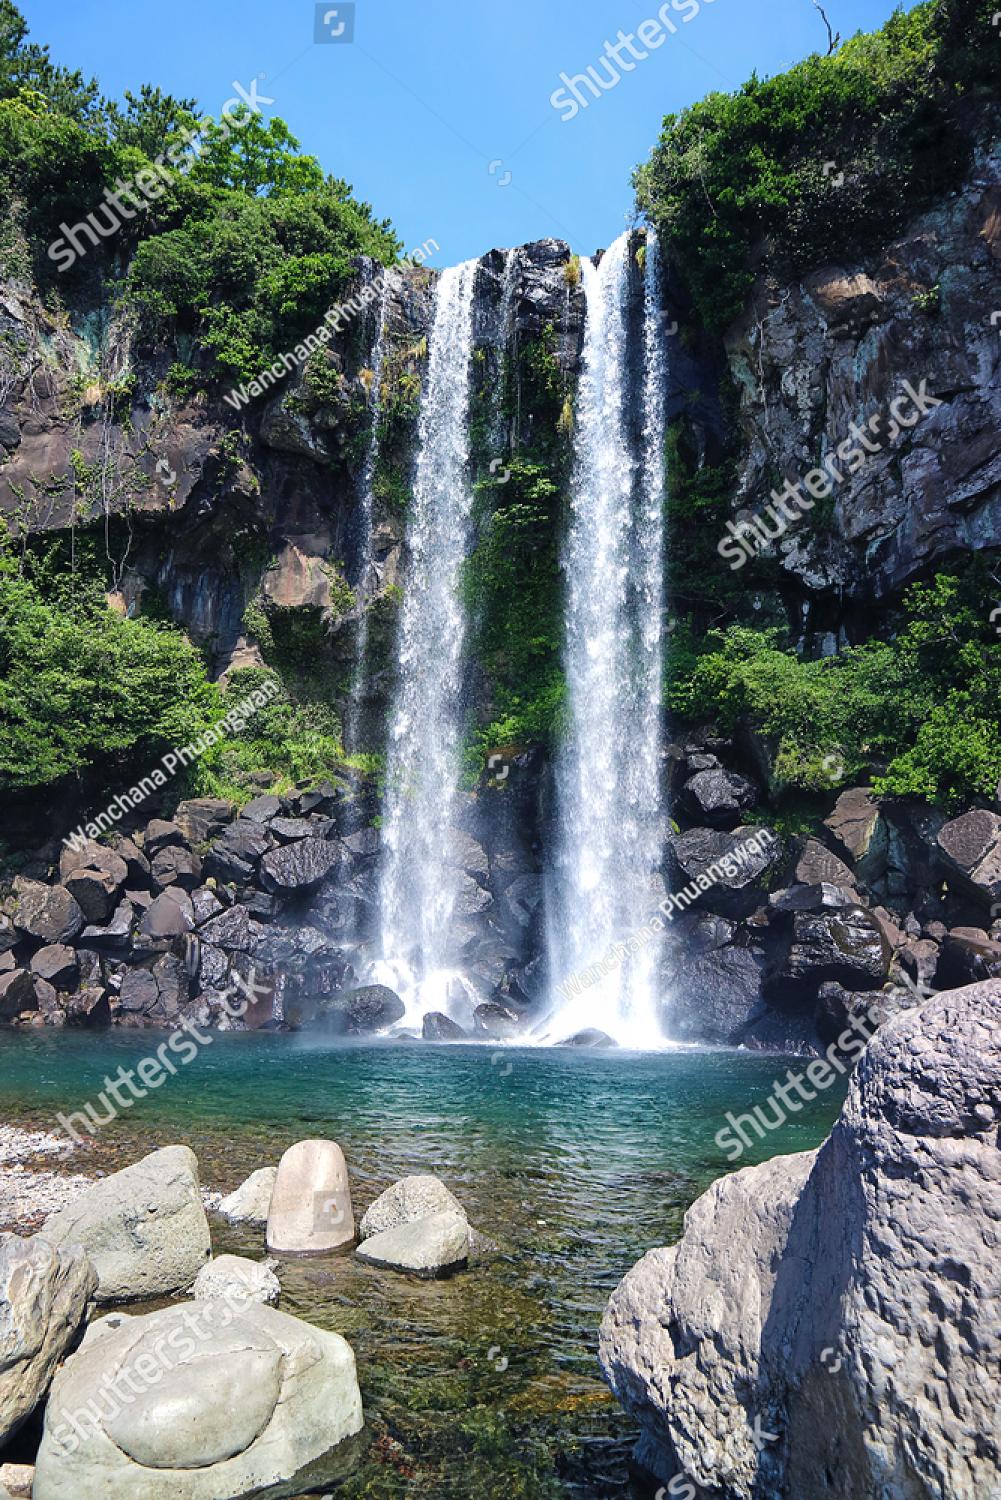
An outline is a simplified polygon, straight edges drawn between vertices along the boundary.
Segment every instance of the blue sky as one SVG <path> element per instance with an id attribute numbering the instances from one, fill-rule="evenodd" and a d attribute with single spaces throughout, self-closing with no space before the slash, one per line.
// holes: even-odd
<path id="1" fill-rule="evenodd" d="M 181 95 L 194 95 L 207 112 L 218 113 L 237 80 L 249 89 L 252 80 L 327 171 L 346 177 L 380 214 L 391 218 L 409 248 L 432 236 L 442 248 L 434 263 L 447 264 L 552 234 L 585 255 L 608 243 L 625 227 L 631 206 L 630 173 L 655 141 L 662 117 L 716 89 L 735 89 L 753 71 L 771 75 L 826 44 L 824 27 L 810 0 L 700 0 L 676 0 L 676 33 L 640 62 L 613 87 L 568 121 L 549 102 L 563 72 L 578 73 L 601 58 L 605 42 L 657 15 L 661 0 L 435 0 L 354 0 L 354 41 L 317 44 L 313 40 L 317 6 L 309 0 L 178 0 L 147 7 L 123 0 L 20 0 L 34 40 L 49 43 L 54 59 L 96 75 L 111 96 L 148 80 Z M 881 25 L 895 7 L 889 0 L 825 0 L 833 24 L 846 36 Z M 331 31 L 348 22 L 342 0 L 328 0 L 321 13 Z"/>

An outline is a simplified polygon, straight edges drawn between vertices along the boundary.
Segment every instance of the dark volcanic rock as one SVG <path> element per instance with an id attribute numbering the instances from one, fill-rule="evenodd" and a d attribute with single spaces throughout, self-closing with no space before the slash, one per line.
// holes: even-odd
<path id="1" fill-rule="evenodd" d="M 214 844 L 205 859 L 203 871 L 206 877 L 212 877 L 223 883 L 233 882 L 244 883 L 252 880 L 260 860 L 272 847 L 273 841 L 262 826 L 241 818 L 224 832 Z"/>
<path id="2" fill-rule="evenodd" d="M 824 821 L 837 851 L 866 884 L 873 884 L 883 876 L 887 867 L 889 843 L 887 826 L 877 802 L 869 789 L 858 787 L 847 790 L 839 796 L 833 811 Z"/>
<path id="3" fill-rule="evenodd" d="M 31 961 L 31 972 L 36 976 L 48 982 L 57 990 L 70 991 L 74 990 L 79 982 L 80 968 L 76 953 L 71 947 L 56 944 L 44 947 L 36 952 Z"/>
<path id="4" fill-rule="evenodd" d="M 499 1039 L 514 1036 L 521 1028 L 521 1019 L 514 1009 L 496 1002 L 486 1002 L 475 1007 L 474 1018 L 478 1032 L 482 1035 Z"/>
<path id="5" fill-rule="evenodd" d="M 717 768 L 698 770 L 685 784 L 682 794 L 682 809 L 694 822 L 728 830 L 741 821 L 741 812 L 755 805 L 759 795 L 754 784 L 745 776 Z"/>
<path id="6" fill-rule="evenodd" d="M 759 825 L 739 827 L 730 832 L 705 828 L 694 828 L 680 834 L 669 833 L 666 842 L 666 861 L 671 880 L 671 890 L 676 893 L 698 886 L 694 904 L 707 910 L 734 917 L 747 916 L 762 902 L 756 884 L 782 855 L 782 841 L 769 830 Z M 748 847 L 756 841 L 759 848 Z"/>
<path id="7" fill-rule="evenodd" d="M 232 803 L 224 799 L 207 797 L 184 801 L 176 808 L 175 821 L 190 846 L 202 845 L 215 837 L 233 820 L 235 810 Z"/>
<path id="8" fill-rule="evenodd" d="M 425 1040 L 440 1041 L 461 1040 L 467 1037 L 466 1031 L 443 1012 L 429 1012 L 424 1015 L 422 1025 L 422 1034 Z"/>
<path id="9" fill-rule="evenodd" d="M 153 883 L 162 890 L 175 884 L 188 891 L 194 890 L 199 884 L 201 879 L 201 862 L 197 855 L 185 847 L 167 846 L 158 851 L 152 861 L 151 872 Z"/>
<path id="10" fill-rule="evenodd" d="M 836 912 L 798 913 L 793 916 L 791 944 L 783 960 L 771 966 L 767 980 L 767 993 L 782 1003 L 816 995 L 821 982 L 832 979 L 855 989 L 877 989 L 886 980 L 891 956 L 889 946 L 876 919 L 862 907 L 849 907 Z"/>
<path id="11" fill-rule="evenodd" d="M 45 944 L 70 943 L 82 930 L 85 924 L 84 914 L 70 892 L 62 887 L 51 887 L 19 877 L 13 883 L 17 902 L 13 918 L 15 926 L 21 931 Z"/>
<path id="12" fill-rule="evenodd" d="M 183 847 L 187 842 L 184 832 L 178 824 L 172 821 L 153 819 L 147 826 L 144 834 L 143 849 L 147 858 L 151 860 L 162 849 L 170 846 Z"/>
<path id="13" fill-rule="evenodd" d="M 194 928 L 193 916 L 166 892 L 156 898 L 144 914 L 140 924 L 140 932 L 143 936 L 155 939 L 169 939 L 182 936 Z"/>
<path id="14" fill-rule="evenodd" d="M 264 824 L 279 816 L 282 812 L 282 802 L 279 797 L 272 795 L 265 795 L 255 798 L 241 809 L 240 816 L 252 822 Z"/>
<path id="15" fill-rule="evenodd" d="M 1001 901 L 1001 816 L 979 807 L 944 825 L 938 834 L 937 843 L 950 883 L 988 907 Z"/>
<path id="16" fill-rule="evenodd" d="M 765 1007 L 761 994 L 763 963 L 762 955 L 745 947 L 730 945 L 697 953 L 681 964 L 671 987 L 672 995 L 665 1017 L 666 1031 L 675 1040 L 695 1040 L 736 1044 L 749 1025 L 763 1014 Z"/>
<path id="17" fill-rule="evenodd" d="M 566 1040 L 562 1045 L 578 1048 L 601 1050 L 615 1048 L 618 1044 L 606 1033 L 593 1027 L 577 1033 Z"/>
<path id="18" fill-rule="evenodd" d="M 282 895 L 305 894 L 318 888 L 340 863 L 341 854 L 337 846 L 315 838 L 308 838 L 272 851 L 263 858 L 261 870 L 262 882 L 268 890 Z"/>
<path id="19" fill-rule="evenodd" d="M 32 976 L 26 969 L 16 969 L 10 972 L 0 974 L 0 1018 L 11 1019 L 23 1011 L 37 1009 L 37 1003 Z"/>
<path id="20" fill-rule="evenodd" d="M 323 1000 L 317 1008 L 316 1017 L 323 1025 L 343 1034 L 370 1034 L 384 1030 L 402 1019 L 405 1013 L 404 1003 L 393 990 L 384 985 L 371 985 L 339 993 Z"/>
<path id="21" fill-rule="evenodd" d="M 135 916 L 134 909 L 129 900 L 123 900 L 119 904 L 108 922 L 102 925 L 93 925 L 86 927 L 80 937 L 81 943 L 100 949 L 126 950 L 130 946 Z"/>

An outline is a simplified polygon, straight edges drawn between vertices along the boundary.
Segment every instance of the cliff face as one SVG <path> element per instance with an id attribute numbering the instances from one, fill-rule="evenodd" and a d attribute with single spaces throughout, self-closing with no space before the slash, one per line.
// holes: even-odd
<path id="1" fill-rule="evenodd" d="M 1001 457 L 997 442 L 1001 403 L 1001 160 L 997 149 L 980 155 L 971 174 L 943 204 L 913 222 L 907 234 L 866 263 L 820 267 L 797 284 L 779 285 L 771 276 L 758 281 L 750 307 L 725 338 L 730 366 L 740 390 L 739 420 L 744 446 L 733 510 L 760 511 L 786 480 L 800 481 L 829 457 L 842 477 L 829 499 L 790 527 L 774 544 L 790 588 L 807 606 L 807 616 L 838 628 L 839 605 L 851 615 L 856 636 L 865 625 L 859 607 L 880 605 L 912 580 L 978 549 L 997 547 L 1001 539 Z M 891 405 L 908 385 L 935 398 L 926 415 L 891 439 Z M 838 461 L 837 448 L 851 436 L 851 424 L 882 419 L 867 435 L 877 451 L 863 453 L 864 463 Z"/>

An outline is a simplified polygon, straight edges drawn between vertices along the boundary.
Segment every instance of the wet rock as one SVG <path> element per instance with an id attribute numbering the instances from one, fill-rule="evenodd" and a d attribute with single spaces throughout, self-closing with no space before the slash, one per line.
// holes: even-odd
<path id="1" fill-rule="evenodd" d="M 463 1213 L 441 1212 L 374 1235 L 355 1250 L 357 1258 L 368 1264 L 428 1278 L 433 1278 L 462 1268 L 467 1264 L 470 1252 L 469 1225 Z"/>
<path id="2" fill-rule="evenodd" d="M 50 887 L 42 883 L 17 877 L 14 883 L 16 906 L 13 916 L 14 925 L 22 932 L 44 944 L 70 943 L 82 930 L 85 924 L 84 914 L 69 891 L 60 886 Z"/>
<path id="3" fill-rule="evenodd" d="M 618 1047 L 618 1043 L 606 1033 L 593 1027 L 580 1031 L 569 1038 L 561 1045 L 594 1050 L 603 1050 Z"/>
<path id="4" fill-rule="evenodd" d="M 283 844 L 292 843 L 309 837 L 324 837 L 317 826 L 312 820 L 305 818 L 276 817 L 269 822 L 269 832 Z"/>
<path id="5" fill-rule="evenodd" d="M 191 1296 L 197 1301 L 224 1299 L 232 1306 L 244 1302 L 277 1305 L 281 1292 L 280 1283 L 271 1268 L 273 1264 L 255 1262 L 243 1257 L 227 1254 L 213 1258 L 200 1270 L 191 1290 Z"/>
<path id="6" fill-rule="evenodd" d="M 267 1248 L 272 1253 L 282 1255 L 304 1255 L 323 1254 L 353 1240 L 355 1228 L 347 1166 L 342 1149 L 332 1140 L 312 1139 L 298 1142 L 286 1151 L 280 1161 L 272 1194 L 267 1225 Z"/>
<path id="7" fill-rule="evenodd" d="M 86 1316 L 88 1304 L 98 1285 L 97 1273 L 78 1246 L 56 1248 L 37 1237 L 25 1238 L 9 1233 L 0 1234 L 0 1446 L 5 1443 L 45 1396 L 57 1365 L 73 1341 Z"/>
<path id="8" fill-rule="evenodd" d="M 199 929 L 202 941 L 228 951 L 253 952 L 264 931 L 252 918 L 245 906 L 235 905 L 212 919 Z"/>
<path id="9" fill-rule="evenodd" d="M 535 874 L 524 874 L 517 876 L 508 883 L 503 892 L 502 905 L 517 928 L 528 931 L 542 906 L 544 895 L 544 887 L 542 877 Z"/>
<path id="10" fill-rule="evenodd" d="M 359 1228 L 359 1238 L 363 1241 L 372 1237 L 434 1215 L 446 1213 L 456 1214 L 465 1220 L 467 1216 L 461 1203 L 439 1179 L 430 1173 L 404 1177 L 384 1191 L 370 1206 L 362 1218 Z"/>
<path id="11" fill-rule="evenodd" d="M 343 992 L 318 1000 L 315 1015 L 326 1026 L 342 1034 L 363 1035 L 385 1030 L 403 1018 L 406 1008 L 403 1002 L 393 990 L 384 985 L 370 985 Z"/>
<path id="12" fill-rule="evenodd" d="M 938 848 L 950 883 L 983 905 L 990 906 L 1001 901 L 1001 816 L 979 807 L 942 826 L 937 838 Z"/>
<path id="13" fill-rule="evenodd" d="M 828 883 L 820 883 L 812 885 L 795 885 L 773 893 L 768 897 L 768 906 L 779 912 L 819 911 L 825 909 L 842 909 L 858 905 L 857 893 Z"/>
<path id="14" fill-rule="evenodd" d="M 989 1495 L 997 1474 L 996 1382 L 984 1375 L 1001 1364 L 1001 1328 L 994 1313 L 1001 1287 L 995 1232 L 1001 1209 L 996 1137 L 1001 1113 L 1001 982 L 993 980 L 936 996 L 877 1033 L 856 1068 L 840 1118 L 820 1151 L 779 1157 L 719 1179 L 688 1211 L 679 1244 L 651 1251 L 630 1271 L 611 1298 L 600 1332 L 599 1359 L 612 1391 L 642 1426 L 637 1461 L 665 1485 L 680 1471 L 706 1492 L 724 1495 L 868 1496 L 881 1493 L 894 1455 L 908 1454 L 900 1493 L 916 1497 Z M 964 1336 L 923 1338 L 921 1332 L 959 1329 Z M 780 1435 L 775 1444 L 753 1440 L 762 1430 Z"/>
<path id="15" fill-rule="evenodd" d="M 756 804 L 759 795 L 754 783 L 740 774 L 727 771 L 718 767 L 699 770 L 685 783 L 682 794 L 682 807 L 685 813 L 697 823 L 723 829 L 734 828 L 741 820 L 741 813 Z"/>
<path id="16" fill-rule="evenodd" d="M 475 917 L 487 912 L 494 904 L 494 897 L 470 875 L 460 873 L 454 908 L 455 915 L 458 919 Z"/>
<path id="17" fill-rule="evenodd" d="M 453 828 L 449 832 L 447 843 L 448 857 L 451 863 L 471 876 L 481 884 L 486 884 L 489 878 L 489 865 L 485 850 L 477 840 L 463 830 Z"/>
<path id="18" fill-rule="evenodd" d="M 681 834 L 667 835 L 665 853 L 672 891 L 677 892 L 697 887 L 693 902 L 700 907 L 730 917 L 746 916 L 760 904 L 761 898 L 754 885 L 780 858 L 783 843 L 768 828 L 759 825 L 739 827 L 730 832 L 705 828 L 695 828 Z"/>
<path id="19" fill-rule="evenodd" d="M 36 1007 L 39 1015 L 47 1025 L 59 1026 L 65 1024 L 65 1016 L 61 1006 L 58 993 L 54 986 L 48 981 L 39 977 L 35 976 L 33 980 Z"/>
<path id="20" fill-rule="evenodd" d="M 264 1227 L 267 1222 L 277 1171 L 277 1167 L 265 1167 L 255 1171 L 232 1193 L 221 1200 L 218 1211 L 231 1223 L 237 1224 L 244 1223 Z"/>
<path id="21" fill-rule="evenodd" d="M 65 1003 L 65 1011 L 68 1025 L 101 1028 L 111 1025 L 110 1007 L 107 992 L 103 984 L 90 984 L 68 997 Z"/>
<path id="22" fill-rule="evenodd" d="M 261 867 L 261 879 L 267 890 L 282 895 L 300 895 L 316 890 L 337 867 L 341 859 L 340 850 L 330 843 L 312 837 L 274 850 L 264 856 Z"/>
<path id="23" fill-rule="evenodd" d="M 77 987 L 80 975 L 79 962 L 75 951 L 65 945 L 56 944 L 44 947 L 36 952 L 31 961 L 31 972 L 36 976 L 45 980 L 58 990 L 71 991 Z"/>
<path id="24" fill-rule="evenodd" d="M 815 995 L 821 981 L 834 980 L 854 989 L 878 989 L 886 979 L 891 955 L 889 947 L 876 919 L 862 907 L 849 907 L 837 912 L 797 913 L 793 916 L 791 943 L 783 961 L 771 967 L 768 977 L 768 990 L 779 1002 Z"/>
<path id="25" fill-rule="evenodd" d="M 343 1338 L 265 1306 L 216 1300 L 163 1309 L 140 1317 L 116 1314 L 95 1323 L 53 1384 L 36 1471 L 34 1500 L 136 1500 L 250 1500 L 253 1496 L 298 1494 L 304 1489 L 338 1487 L 354 1454 L 345 1440 L 362 1431 L 363 1415 L 353 1353 Z M 158 1375 L 134 1402 L 101 1403 L 75 1446 L 65 1440 L 75 1414 L 88 1411 L 92 1395 L 126 1374 L 151 1369 Z"/>
<path id="26" fill-rule="evenodd" d="M 676 1040 L 737 1044 L 749 1025 L 766 1010 L 761 992 L 764 963 L 760 952 L 743 946 L 727 945 L 701 952 L 683 960 L 671 988 L 671 998 L 664 1017 L 667 1033 Z"/>
<path id="27" fill-rule="evenodd" d="M 503 1005 L 498 1002 L 486 1002 L 475 1007 L 474 1016 L 477 1031 L 482 1035 L 497 1039 L 507 1038 L 516 1035 L 522 1027 L 519 1015 L 512 1007 Z"/>
<path id="28" fill-rule="evenodd" d="M 467 1032 L 447 1015 L 441 1012 L 429 1012 L 424 1015 L 422 1025 L 422 1034 L 425 1040 L 438 1041 L 449 1041 L 466 1039 Z"/>
<path id="29" fill-rule="evenodd" d="M 140 1161 L 97 1182 L 66 1207 L 46 1220 L 42 1235 L 51 1245 L 81 1245 L 98 1273 L 97 1302 L 105 1303 L 137 1300 L 179 1292 L 190 1286 L 210 1254 L 209 1230 L 201 1200 L 196 1157 L 187 1146 L 170 1146 L 154 1152 Z"/>
<path id="30" fill-rule="evenodd" d="M 935 974 L 935 986 L 940 989 L 955 988 L 983 980 L 1001 977 L 1001 943 L 991 939 L 984 930 L 973 928 L 957 928 L 948 933 L 942 944 Z"/>

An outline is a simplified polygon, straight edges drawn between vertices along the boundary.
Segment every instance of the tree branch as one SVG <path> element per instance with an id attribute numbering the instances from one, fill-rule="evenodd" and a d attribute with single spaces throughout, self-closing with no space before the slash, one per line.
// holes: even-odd
<path id="1" fill-rule="evenodd" d="M 827 31 L 828 39 L 829 43 L 827 55 L 830 56 L 835 52 L 840 43 L 841 39 L 840 33 L 834 32 L 829 21 L 825 10 L 819 0 L 812 0 L 812 3 L 819 13 Z"/>

